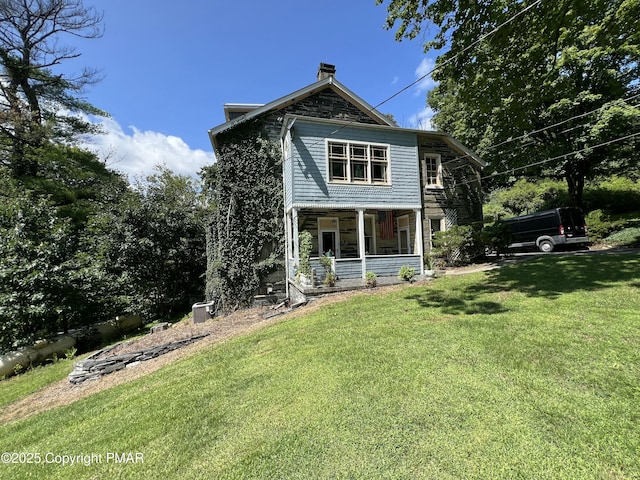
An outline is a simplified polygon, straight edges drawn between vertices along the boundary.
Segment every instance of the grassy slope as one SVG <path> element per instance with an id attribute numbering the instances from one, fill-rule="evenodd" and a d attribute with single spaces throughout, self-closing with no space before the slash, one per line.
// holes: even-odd
<path id="1" fill-rule="evenodd" d="M 112 463 L 87 466 L 0 465 L 0 478 L 537 478 L 640 478 L 640 349 L 640 256 L 601 255 L 564 257 L 550 256 L 522 265 L 481 274 L 444 278 L 428 285 L 410 287 L 388 295 L 364 295 L 215 347 L 131 384 L 120 386 L 75 404 L 0 428 L 1 450 L 74 455 L 113 452 L 143 452 L 144 464 L 119 465 Z"/>
<path id="2" fill-rule="evenodd" d="M 21 398 L 38 391 L 50 384 L 66 377 L 73 368 L 74 359 L 60 359 L 54 363 L 36 367 L 20 375 L 4 379 L 0 383 L 0 411 L 5 406 Z"/>

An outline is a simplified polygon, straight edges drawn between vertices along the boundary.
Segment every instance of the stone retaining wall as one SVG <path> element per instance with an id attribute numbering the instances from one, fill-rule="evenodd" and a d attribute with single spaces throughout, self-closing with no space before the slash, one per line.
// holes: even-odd
<path id="1" fill-rule="evenodd" d="M 88 380 L 94 380 L 98 379 L 102 376 L 125 368 L 136 364 L 143 361 L 149 360 L 192 343 L 207 336 L 209 334 L 201 334 L 185 339 L 168 343 L 143 350 L 117 355 L 109 356 L 109 352 L 116 348 L 121 346 L 121 344 L 105 349 L 100 350 L 83 360 L 76 362 L 73 370 L 68 377 L 70 383 L 75 384 L 79 384 Z"/>

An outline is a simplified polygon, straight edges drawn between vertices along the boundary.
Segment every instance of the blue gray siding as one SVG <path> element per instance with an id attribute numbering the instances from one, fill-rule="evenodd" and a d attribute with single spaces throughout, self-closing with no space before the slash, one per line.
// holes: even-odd
<path id="1" fill-rule="evenodd" d="M 291 169 L 293 184 L 293 197 L 288 205 L 305 206 L 324 205 L 352 207 L 372 205 L 383 206 L 387 205 L 392 209 L 403 205 L 420 207 L 421 202 L 419 168 L 416 133 L 408 132 L 347 126 L 334 133 L 336 126 L 297 119 L 294 125 L 291 164 Z M 334 140 L 355 141 L 390 145 L 390 165 L 391 185 L 371 185 L 337 184 L 328 182 L 327 138 Z"/>
<path id="2" fill-rule="evenodd" d="M 406 265 L 416 270 L 416 274 L 421 274 L 422 266 L 422 260 L 419 255 L 401 255 L 396 256 L 384 256 L 366 257 L 366 270 L 376 273 L 379 276 L 390 276 L 397 275 L 401 266 Z"/>

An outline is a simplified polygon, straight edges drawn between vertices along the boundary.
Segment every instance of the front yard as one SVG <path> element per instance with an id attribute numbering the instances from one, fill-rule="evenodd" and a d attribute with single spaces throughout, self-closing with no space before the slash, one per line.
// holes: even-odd
<path id="1" fill-rule="evenodd" d="M 484 273 L 445 277 L 429 283 L 359 294 L 336 303 L 209 348 L 149 375 L 66 406 L 0 427 L 3 452 L 18 452 L 75 456 L 96 454 L 93 460 L 71 466 L 56 464 L 2 464 L 2 478 L 445 478 L 640 478 L 640 255 L 543 256 L 530 262 Z M 132 453 L 129 463 L 116 462 L 112 452 Z"/>

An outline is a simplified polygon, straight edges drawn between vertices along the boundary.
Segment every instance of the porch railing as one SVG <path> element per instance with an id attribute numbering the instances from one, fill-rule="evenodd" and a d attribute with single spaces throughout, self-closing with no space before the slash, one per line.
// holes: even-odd
<path id="1" fill-rule="evenodd" d="M 411 254 L 401 254 L 399 255 L 371 255 L 365 257 L 366 265 L 366 271 L 370 271 L 375 273 L 379 276 L 392 276 L 397 275 L 400 268 L 405 265 L 415 269 L 417 274 L 421 274 L 422 260 L 419 255 Z M 362 260 L 359 258 L 351 259 L 335 259 L 335 272 L 339 279 L 362 278 Z M 318 258 L 310 258 L 312 267 L 316 272 L 316 279 L 320 284 L 324 279 L 324 270 Z M 290 278 L 295 278 L 294 260 L 290 258 Z"/>
<path id="2" fill-rule="evenodd" d="M 422 260 L 420 255 L 410 254 L 411 255 L 403 254 L 401 255 L 382 255 L 366 256 L 366 270 L 374 272 L 379 276 L 388 276 L 397 275 L 401 266 L 406 265 L 416 270 L 416 274 L 421 274 Z"/>

